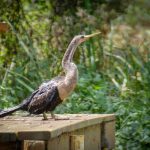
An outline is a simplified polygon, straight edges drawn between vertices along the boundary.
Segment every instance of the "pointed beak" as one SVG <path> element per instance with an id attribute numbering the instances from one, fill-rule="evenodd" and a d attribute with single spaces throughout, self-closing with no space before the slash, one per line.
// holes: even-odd
<path id="1" fill-rule="evenodd" d="M 89 39 L 90 38 L 95 36 L 101 34 L 101 32 L 99 32 L 92 34 L 88 35 L 84 35 L 82 39 L 80 39 L 79 44 Z"/>
<path id="2" fill-rule="evenodd" d="M 101 32 L 98 32 L 93 34 L 87 35 L 84 36 L 85 40 L 95 36 L 101 34 Z"/>

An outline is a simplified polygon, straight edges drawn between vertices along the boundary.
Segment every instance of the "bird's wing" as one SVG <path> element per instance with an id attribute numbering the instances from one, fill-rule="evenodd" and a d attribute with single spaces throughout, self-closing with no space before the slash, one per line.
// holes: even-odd
<path id="1" fill-rule="evenodd" d="M 45 111 L 50 111 L 54 110 L 57 105 L 61 103 L 61 100 L 59 96 L 58 90 L 56 85 L 57 85 L 55 81 L 53 80 L 50 81 L 46 83 L 43 83 L 39 88 L 38 92 L 34 95 L 28 107 L 29 112 L 33 114 L 39 114 L 44 112 Z"/>

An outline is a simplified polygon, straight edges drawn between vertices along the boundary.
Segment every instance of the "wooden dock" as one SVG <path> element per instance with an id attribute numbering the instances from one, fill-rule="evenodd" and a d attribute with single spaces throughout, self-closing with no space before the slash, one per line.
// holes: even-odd
<path id="1" fill-rule="evenodd" d="M 68 114 L 66 115 L 58 115 L 58 117 L 68 117 L 68 120 L 55 120 L 51 119 L 49 114 L 49 120 L 46 121 L 42 120 L 42 117 L 29 117 L 11 116 L 0 119 L 0 150 L 100 150 L 105 148 L 110 149 L 114 149 L 115 145 L 115 116 L 112 114 Z"/>

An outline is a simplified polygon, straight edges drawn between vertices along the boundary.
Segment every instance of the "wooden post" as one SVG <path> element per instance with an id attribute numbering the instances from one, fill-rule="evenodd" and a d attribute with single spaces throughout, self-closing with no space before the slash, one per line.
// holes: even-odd
<path id="1" fill-rule="evenodd" d="M 107 150 L 110 150 L 115 148 L 115 121 L 110 121 L 112 122 L 103 122 L 101 125 L 101 145 L 102 149 L 106 150 L 105 149 L 107 148 Z"/>
<path id="2" fill-rule="evenodd" d="M 71 135 L 70 138 L 70 150 L 84 150 L 84 135 Z"/>

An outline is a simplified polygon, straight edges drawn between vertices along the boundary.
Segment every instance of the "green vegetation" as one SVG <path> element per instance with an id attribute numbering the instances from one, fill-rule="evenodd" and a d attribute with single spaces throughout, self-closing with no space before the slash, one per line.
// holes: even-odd
<path id="1" fill-rule="evenodd" d="M 102 32 L 101 37 L 96 37 L 88 41 L 78 48 L 74 58 L 75 63 L 78 64 L 80 78 L 76 90 L 63 105 L 59 106 L 56 111 L 58 113 L 116 113 L 116 150 L 147 150 L 150 146 L 150 40 L 150 32 L 149 28 L 150 22 L 150 0 L 137 0 L 131 1 L 119 0 L 83 0 L 72 0 L 71 2 L 68 0 L 61 1 L 57 0 L 53 1 L 49 0 L 34 1 L 16 0 L 2 0 L 0 7 L 0 22 L 5 22 L 9 24 L 10 30 L 5 33 L 0 33 L 0 107 L 5 108 L 13 106 L 19 103 L 25 98 L 44 81 L 49 79 L 57 75 L 62 72 L 61 61 L 66 48 L 74 35 L 82 33 L 88 34 L 98 31 Z"/>

